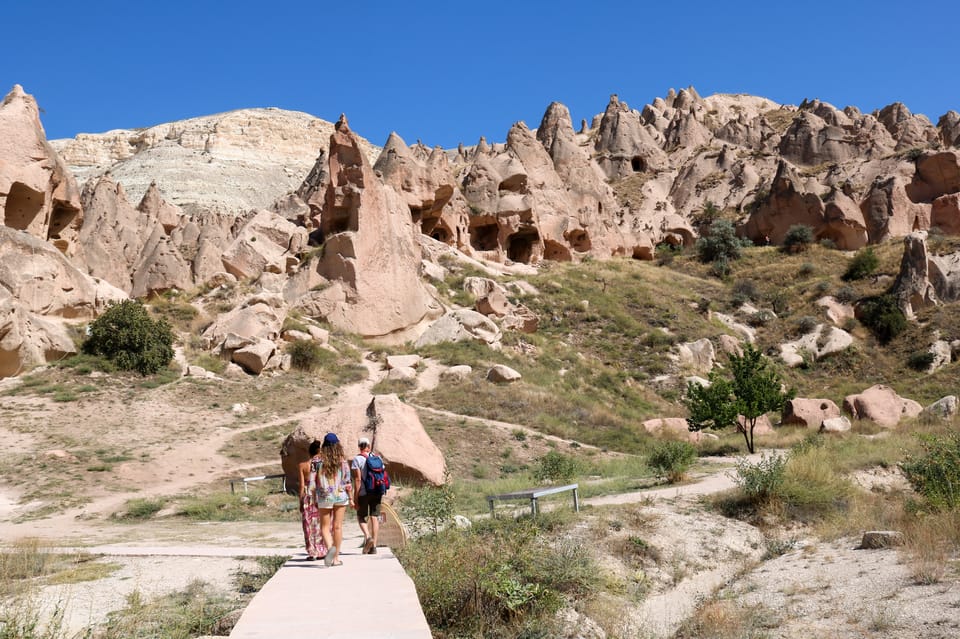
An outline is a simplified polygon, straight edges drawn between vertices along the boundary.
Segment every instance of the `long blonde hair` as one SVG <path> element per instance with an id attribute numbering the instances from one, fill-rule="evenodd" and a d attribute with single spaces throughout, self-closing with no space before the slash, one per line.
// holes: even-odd
<path id="1" fill-rule="evenodd" d="M 345 454 L 341 442 L 330 445 L 324 445 L 321 447 L 320 454 L 322 465 L 322 474 L 329 480 L 334 480 L 337 472 L 340 469 L 345 458 Z"/>

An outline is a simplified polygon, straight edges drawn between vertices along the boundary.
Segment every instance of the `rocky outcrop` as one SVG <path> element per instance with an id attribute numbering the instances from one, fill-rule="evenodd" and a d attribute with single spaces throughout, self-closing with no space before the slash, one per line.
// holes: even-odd
<path id="1" fill-rule="evenodd" d="M 960 252 L 944 255 L 934 255 L 929 252 L 926 241 L 927 232 L 910 233 L 904 240 L 904 249 L 899 272 L 892 289 L 900 307 L 908 317 L 912 318 L 917 310 L 934 305 L 960 300 Z"/>
<path id="2" fill-rule="evenodd" d="M 620 101 L 617 95 L 611 95 L 610 99 L 599 125 L 594 147 L 597 155 L 597 162 L 608 178 L 614 179 L 623 178 L 634 174 L 668 167 L 668 158 L 656 136 L 663 137 L 655 128 L 646 126 L 642 120 L 639 112 L 631 110 L 627 103 Z"/>
<path id="3" fill-rule="evenodd" d="M 467 207 L 462 197 L 455 198 L 457 182 L 450 164 L 442 149 L 433 149 L 426 161 L 421 160 L 396 133 L 391 133 L 379 157 L 374 165 L 374 171 L 403 198 L 407 205 L 414 223 L 421 233 L 464 250 L 469 246 L 468 234 Z"/>
<path id="4" fill-rule="evenodd" d="M 95 181 L 108 171 L 136 202 L 145 194 L 153 180 L 162 184 L 170 201 L 191 213 L 201 209 L 238 212 L 253 208 L 267 208 L 285 194 L 294 191 L 308 174 L 319 149 L 326 147 L 334 125 L 309 114 L 272 108 L 245 109 L 162 124 L 138 130 L 116 130 L 98 134 L 81 134 L 74 138 L 51 142 L 81 182 Z M 362 151 L 371 163 L 380 150 L 365 140 L 357 139 Z"/>
<path id="5" fill-rule="evenodd" d="M 813 429 L 820 429 L 825 420 L 841 417 L 840 409 L 832 400 L 824 399 L 795 398 L 784 403 L 781 421 L 782 425 L 795 425 Z"/>
<path id="6" fill-rule="evenodd" d="M 883 427 L 894 428 L 902 419 L 916 417 L 922 412 L 922 406 L 913 400 L 902 398 L 890 387 L 883 385 L 875 385 L 857 394 L 849 395 L 844 398 L 843 409 L 855 419 L 870 420 Z"/>
<path id="7" fill-rule="evenodd" d="M 50 244 L 24 232 L 0 225 L 0 377 L 15 375 L 33 366 L 56 360 L 77 350 L 64 320 L 94 317 L 110 303 L 126 298 L 125 293 L 106 283 L 89 277 L 80 271 L 61 253 Z"/>
<path id="8" fill-rule="evenodd" d="M 926 239 L 927 234 L 923 231 L 909 234 L 904 240 L 904 250 L 901 260 L 900 270 L 893 289 L 901 309 L 908 318 L 914 317 L 914 311 L 929 306 L 936 305 L 938 301 L 935 289 L 929 278 L 929 260 L 927 252 Z"/>
<path id="9" fill-rule="evenodd" d="M 441 485 L 445 482 L 446 464 L 442 453 L 427 435 L 415 410 L 398 399 L 396 395 L 378 395 L 368 402 L 344 404 L 333 409 L 327 408 L 311 409 L 304 414 L 295 430 L 284 440 L 280 453 L 287 489 L 295 492 L 299 485 L 298 463 L 309 459 L 308 448 L 313 440 L 322 440 L 327 431 L 337 434 L 348 456 L 355 454 L 357 441 L 361 435 L 372 439 L 374 450 L 383 457 L 392 480 L 406 484 L 420 484 Z M 375 435 L 370 429 L 371 420 L 377 423 Z M 392 499 L 392 491 L 387 496 Z"/>
<path id="10" fill-rule="evenodd" d="M 791 342 L 780 344 L 780 357 L 788 366 L 795 367 L 803 365 L 806 357 L 818 360 L 846 349 L 853 343 L 853 337 L 845 331 L 839 328 L 825 324 L 818 324 L 813 331 Z"/>
<path id="11" fill-rule="evenodd" d="M 0 225 L 26 232 L 40 239 L 54 241 L 62 251 L 71 252 L 69 245 L 80 217 L 80 193 L 73 175 L 47 141 L 39 116 L 39 108 L 34 98 L 24 92 L 20 85 L 15 85 L 0 104 L 0 204 Z"/>
<path id="12" fill-rule="evenodd" d="M 310 297 L 325 319 L 338 328 L 371 338 L 402 337 L 403 333 L 440 314 L 439 306 L 430 296 L 419 275 L 420 251 L 407 205 L 396 192 L 379 182 L 358 141 L 342 116 L 330 141 L 328 164 L 329 183 L 325 194 L 319 230 L 324 239 L 324 249 L 317 263 L 317 272 L 332 282 L 326 289 L 313 293 Z"/>
<path id="13" fill-rule="evenodd" d="M 496 324 L 481 313 L 467 309 L 451 310 L 430 324 L 427 328 L 419 337 L 416 342 L 417 348 L 443 342 L 455 342 L 474 339 L 492 346 L 499 346 L 502 333 Z"/>

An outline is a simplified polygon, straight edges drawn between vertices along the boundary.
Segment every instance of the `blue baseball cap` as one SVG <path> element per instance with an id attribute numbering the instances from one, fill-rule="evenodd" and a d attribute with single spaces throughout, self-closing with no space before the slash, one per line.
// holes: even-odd
<path id="1" fill-rule="evenodd" d="M 323 441 L 323 446 L 331 446 L 340 443 L 338 438 L 336 434 L 331 432 L 326 434 Z"/>

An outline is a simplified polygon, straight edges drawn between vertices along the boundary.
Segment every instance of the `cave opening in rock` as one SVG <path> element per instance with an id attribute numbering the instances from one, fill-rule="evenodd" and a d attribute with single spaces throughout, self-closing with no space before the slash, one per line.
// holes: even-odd
<path id="1" fill-rule="evenodd" d="M 11 185 L 6 202 L 4 224 L 9 227 L 25 232 L 40 212 L 44 203 L 44 194 L 34 190 L 19 182 L 15 182 Z"/>
<path id="2" fill-rule="evenodd" d="M 544 259 L 556 261 L 570 262 L 572 258 L 569 248 L 558 242 L 550 240 L 544 240 Z"/>
<path id="3" fill-rule="evenodd" d="M 475 250 L 482 251 L 490 251 L 496 250 L 500 247 L 498 243 L 499 229 L 497 223 L 481 224 L 470 227 L 470 241 L 471 245 Z"/>
<path id="4" fill-rule="evenodd" d="M 592 248 L 592 242 L 589 233 L 583 229 L 576 229 L 565 233 L 565 238 L 569 243 L 573 250 L 580 252 L 589 252 Z"/>
<path id="5" fill-rule="evenodd" d="M 634 156 L 631 160 L 631 167 L 634 172 L 642 172 L 646 170 L 646 162 L 639 156 Z"/>
<path id="6" fill-rule="evenodd" d="M 47 238 L 48 240 L 57 239 L 61 231 L 68 226 L 77 214 L 77 210 L 58 202 L 54 204 L 51 215 Z"/>
<path id="7" fill-rule="evenodd" d="M 514 262 L 523 263 L 530 263 L 533 257 L 534 248 L 539 241 L 539 235 L 536 229 L 530 228 L 528 229 L 522 229 L 508 237 L 507 242 L 507 257 Z"/>
<path id="8" fill-rule="evenodd" d="M 523 174 L 517 174 L 504 179 L 499 185 L 499 191 L 505 191 L 517 193 L 527 193 L 527 176 Z"/>

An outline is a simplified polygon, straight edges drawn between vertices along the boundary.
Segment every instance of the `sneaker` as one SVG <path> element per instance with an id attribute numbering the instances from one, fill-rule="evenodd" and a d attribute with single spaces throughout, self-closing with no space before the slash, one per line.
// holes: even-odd
<path id="1" fill-rule="evenodd" d="M 328 567 L 332 566 L 337 557 L 337 546 L 331 546 L 327 553 L 324 557 L 324 564 Z"/>
<path id="2" fill-rule="evenodd" d="M 375 550 L 375 546 L 373 538 L 366 538 L 363 548 L 363 554 L 374 554 Z"/>
<path id="3" fill-rule="evenodd" d="M 373 555 L 377 554 L 377 547 L 374 545 L 372 545 L 368 553 Z"/>

